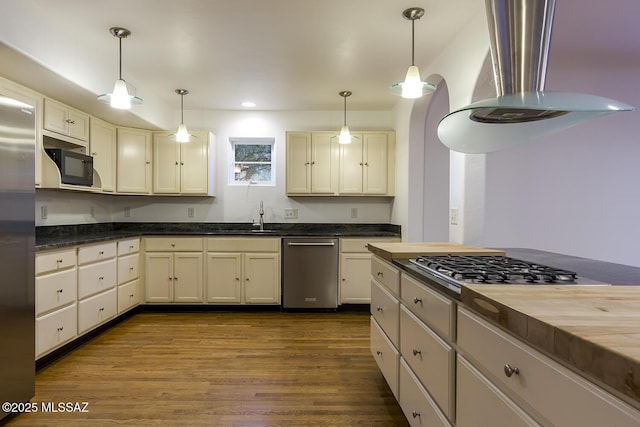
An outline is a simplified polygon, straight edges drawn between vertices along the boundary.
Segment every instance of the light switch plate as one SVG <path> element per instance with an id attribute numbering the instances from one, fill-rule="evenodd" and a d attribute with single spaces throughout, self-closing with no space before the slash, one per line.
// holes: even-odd
<path id="1" fill-rule="evenodd" d="M 298 209 L 288 208 L 284 210 L 284 218 L 287 219 L 297 219 L 298 217 Z"/>

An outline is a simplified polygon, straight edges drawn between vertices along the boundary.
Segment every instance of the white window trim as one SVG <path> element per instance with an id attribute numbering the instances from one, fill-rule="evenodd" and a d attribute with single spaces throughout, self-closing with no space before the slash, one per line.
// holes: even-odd
<path id="1" fill-rule="evenodd" d="M 227 164 L 228 174 L 228 185 L 233 186 L 247 186 L 251 185 L 256 186 L 275 186 L 276 184 L 275 137 L 230 137 L 229 141 L 228 160 Z M 271 145 L 271 181 L 256 181 L 236 182 L 235 179 L 234 167 L 235 163 L 235 143 L 246 144 L 260 144 Z"/>

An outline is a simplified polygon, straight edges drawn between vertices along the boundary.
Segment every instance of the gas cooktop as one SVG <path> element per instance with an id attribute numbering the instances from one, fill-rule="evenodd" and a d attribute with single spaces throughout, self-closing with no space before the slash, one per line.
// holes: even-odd
<path id="1" fill-rule="evenodd" d="M 427 278 L 438 278 L 437 282 L 459 293 L 462 284 L 500 284 L 575 285 L 606 285 L 606 284 L 578 276 L 577 272 L 505 256 L 470 256 L 448 255 L 446 256 L 421 256 L 409 260 L 410 265 L 416 266 L 415 270 Z"/>

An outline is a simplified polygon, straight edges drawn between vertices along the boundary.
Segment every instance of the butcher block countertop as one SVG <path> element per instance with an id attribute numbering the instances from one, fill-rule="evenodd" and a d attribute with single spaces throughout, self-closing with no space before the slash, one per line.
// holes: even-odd
<path id="1" fill-rule="evenodd" d="M 463 255 L 494 255 L 501 256 L 505 254 L 503 250 L 488 249 L 454 243 L 446 242 L 409 243 L 405 242 L 391 242 L 389 243 L 373 243 L 368 245 L 370 251 L 376 255 L 389 261 L 396 259 L 414 258 L 421 255 L 446 255 L 450 254 Z"/>
<path id="2" fill-rule="evenodd" d="M 530 344 L 632 399 L 640 407 L 640 286 L 568 286 L 502 285 L 464 285 L 461 294 L 463 304 L 471 308 Z"/>

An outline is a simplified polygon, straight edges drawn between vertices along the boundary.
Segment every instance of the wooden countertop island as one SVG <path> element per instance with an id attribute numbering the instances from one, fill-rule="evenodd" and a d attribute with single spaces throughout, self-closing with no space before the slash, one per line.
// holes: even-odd
<path id="1" fill-rule="evenodd" d="M 501 250 L 482 248 L 447 242 L 431 242 L 419 243 L 397 242 L 392 242 L 388 243 L 377 243 L 368 245 L 370 251 L 376 255 L 388 261 L 395 259 L 399 259 L 414 258 L 421 255 L 447 255 L 451 254 L 460 255 L 493 255 L 502 256 L 506 253 Z"/>

